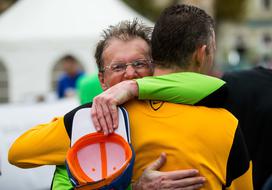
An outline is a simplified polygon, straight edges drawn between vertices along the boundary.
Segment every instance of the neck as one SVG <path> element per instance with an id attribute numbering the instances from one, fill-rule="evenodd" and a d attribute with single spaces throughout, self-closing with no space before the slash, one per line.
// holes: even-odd
<path id="1" fill-rule="evenodd" d="M 153 76 L 157 76 L 169 74 L 173 73 L 184 72 L 198 72 L 197 69 L 193 68 L 184 69 L 177 67 L 173 68 L 169 68 L 155 67 Z"/>
<path id="2" fill-rule="evenodd" d="M 154 72 L 154 76 L 164 75 L 167 74 L 174 73 L 174 70 L 170 69 L 167 69 L 155 68 Z"/>

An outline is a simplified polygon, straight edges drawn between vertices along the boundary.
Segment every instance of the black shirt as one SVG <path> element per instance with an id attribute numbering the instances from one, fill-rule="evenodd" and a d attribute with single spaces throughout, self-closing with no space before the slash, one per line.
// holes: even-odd
<path id="1" fill-rule="evenodd" d="M 258 190 L 262 187 L 266 180 L 272 173 L 272 70 L 266 69 L 262 67 L 257 67 L 250 70 L 233 72 L 224 74 L 223 78 L 227 83 L 228 94 L 226 103 L 224 107 L 235 115 L 239 120 L 240 126 L 242 129 L 249 152 L 251 158 L 253 162 L 253 173 L 254 189 Z"/>

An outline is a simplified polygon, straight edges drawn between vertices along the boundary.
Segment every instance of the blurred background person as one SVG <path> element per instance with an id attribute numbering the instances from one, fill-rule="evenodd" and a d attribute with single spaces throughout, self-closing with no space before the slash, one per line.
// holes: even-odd
<path id="1" fill-rule="evenodd" d="M 94 97 L 102 92 L 102 90 L 98 77 L 98 73 L 94 73 L 92 74 L 86 75 L 80 78 L 77 83 L 77 91 L 79 99 L 81 104 L 84 104 L 92 101 Z"/>
<path id="2" fill-rule="evenodd" d="M 83 76 L 83 72 L 79 67 L 79 61 L 74 57 L 70 55 L 67 55 L 60 60 L 61 66 L 62 64 L 63 73 L 59 78 L 57 84 L 57 92 L 58 98 L 63 98 L 68 97 L 75 96 L 76 92 L 76 83 L 78 79 L 82 76 Z"/>
<path id="3" fill-rule="evenodd" d="M 266 62 L 262 62 L 262 65 L 247 70 L 227 72 L 223 75 L 222 79 L 227 82 L 228 88 L 228 100 L 226 104 L 226 109 L 230 110 L 238 119 L 244 135 L 253 164 L 253 176 L 255 189 L 261 189 L 269 177 L 272 173 L 272 161 L 271 147 L 272 143 L 271 139 L 272 131 L 271 125 L 272 121 L 271 115 L 272 111 L 272 104 L 271 100 L 272 94 L 272 69 L 270 61 L 267 60 Z"/>

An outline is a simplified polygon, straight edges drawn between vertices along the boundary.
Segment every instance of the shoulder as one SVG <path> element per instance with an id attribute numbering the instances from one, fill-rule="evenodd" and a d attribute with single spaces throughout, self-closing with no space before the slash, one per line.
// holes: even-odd
<path id="1" fill-rule="evenodd" d="M 206 113 L 210 115 L 210 117 L 214 117 L 216 121 L 217 117 L 221 122 L 226 122 L 233 125 L 233 126 L 237 126 L 238 124 L 238 119 L 230 112 L 226 109 L 224 108 L 216 108 L 200 107 L 204 110 L 202 110 L 204 114 Z"/>
<path id="2" fill-rule="evenodd" d="M 92 107 L 92 103 L 87 103 L 82 105 L 81 105 L 64 115 L 64 123 L 68 136 L 71 137 L 72 129 L 72 125 L 74 118 L 75 114 L 79 111 L 86 108 L 90 108 Z M 90 114 L 91 116 L 91 113 Z"/>
<path id="3" fill-rule="evenodd" d="M 133 108 L 142 107 L 146 105 L 147 105 L 147 103 L 148 101 L 134 99 L 132 100 L 131 100 L 124 104 L 125 108 L 128 110 L 132 108 L 135 109 Z"/>
<path id="4" fill-rule="evenodd" d="M 59 76 L 58 80 L 59 78 L 59 81 L 62 81 L 67 79 L 68 77 L 68 75 L 64 73 L 63 73 Z"/>
<path id="5" fill-rule="evenodd" d="M 230 82 L 235 80 L 237 82 L 250 79 L 250 77 L 261 75 L 262 75 L 262 71 L 264 70 L 266 70 L 261 67 L 257 67 L 247 70 L 235 71 L 223 73 L 225 74 L 222 77 L 222 79 L 226 81 L 226 82 Z M 238 79 L 240 80 L 237 80 Z"/>

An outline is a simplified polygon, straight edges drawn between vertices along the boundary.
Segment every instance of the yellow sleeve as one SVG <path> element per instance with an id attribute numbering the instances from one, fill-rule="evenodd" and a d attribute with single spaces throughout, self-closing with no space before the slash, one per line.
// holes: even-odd
<path id="1" fill-rule="evenodd" d="M 35 167 L 43 165 L 60 165 L 64 163 L 66 157 L 66 153 L 69 148 L 70 144 L 70 139 L 65 129 L 63 117 L 59 117 L 53 119 L 50 123 L 42 124 L 34 127 L 27 131 L 16 140 L 11 147 L 9 151 L 8 158 L 10 163 L 18 167 L 24 168 L 28 168 Z"/>
<path id="2" fill-rule="evenodd" d="M 228 190 L 253 190 L 253 183 L 252 179 L 253 181 L 252 174 L 252 162 L 250 162 L 250 166 L 248 170 L 245 173 L 234 180 L 232 181 L 231 186 L 226 189 Z"/>

